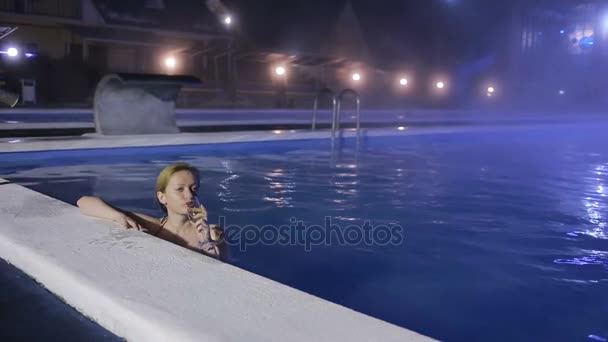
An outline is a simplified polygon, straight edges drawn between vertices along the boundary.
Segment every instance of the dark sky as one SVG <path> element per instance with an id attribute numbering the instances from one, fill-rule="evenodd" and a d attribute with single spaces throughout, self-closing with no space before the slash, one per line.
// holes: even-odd
<path id="1" fill-rule="evenodd" d="M 371 49 L 383 58 L 394 59 L 427 59 L 432 58 L 441 60 L 459 61 L 478 58 L 505 44 L 506 26 L 508 22 L 510 1 L 486 0 L 351 0 Z M 301 43 L 303 49 L 309 49 L 320 43 L 317 41 L 327 36 L 346 0 L 223 0 L 226 5 L 236 10 L 243 33 L 252 42 L 261 47 L 276 47 L 285 45 L 285 36 L 293 44 Z"/>

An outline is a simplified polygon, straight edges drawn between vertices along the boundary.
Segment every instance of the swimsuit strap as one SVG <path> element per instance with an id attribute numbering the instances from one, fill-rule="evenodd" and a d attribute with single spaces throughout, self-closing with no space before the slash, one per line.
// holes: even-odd
<path id="1" fill-rule="evenodd" d="M 158 236 L 158 235 L 162 229 L 163 229 L 165 224 L 166 224 L 168 220 L 168 216 L 164 216 L 166 217 L 161 218 L 160 222 L 161 226 L 160 227 L 154 235 L 154 236 Z"/>

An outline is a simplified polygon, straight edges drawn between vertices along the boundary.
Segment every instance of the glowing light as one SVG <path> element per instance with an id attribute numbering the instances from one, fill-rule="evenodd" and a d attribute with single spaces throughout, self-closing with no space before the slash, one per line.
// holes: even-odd
<path id="1" fill-rule="evenodd" d="M 233 24 L 232 23 L 232 17 L 230 15 L 226 15 L 224 18 L 224 24 L 229 25 Z"/>
<path id="2" fill-rule="evenodd" d="M 495 88 L 491 86 L 487 88 L 487 92 L 489 93 L 493 93 L 495 92 Z"/>
<path id="3" fill-rule="evenodd" d="M 558 92 L 559 95 L 565 95 L 566 91 L 565 93 L 565 90 L 560 89 Z"/>
<path id="4" fill-rule="evenodd" d="M 580 48 L 585 49 L 589 49 L 593 47 L 594 45 L 594 38 L 592 37 L 582 37 L 584 38 L 580 39 L 579 44 Z"/>
<path id="5" fill-rule="evenodd" d="M 443 89 L 445 87 L 445 83 L 442 81 L 440 81 L 436 83 L 436 87 L 439 89 Z"/>
<path id="6" fill-rule="evenodd" d="M 361 79 L 361 75 L 358 73 L 353 73 L 352 76 L 352 80 L 356 81 L 360 81 Z"/>
<path id="7" fill-rule="evenodd" d="M 565 30 L 563 28 L 561 31 L 560 29 L 560 34 L 563 34 L 561 35 L 565 34 Z"/>
<path id="8" fill-rule="evenodd" d="M 7 52 L 8 56 L 13 57 L 14 57 L 18 56 L 19 52 L 17 48 L 12 47 L 7 50 Z"/>
<path id="9" fill-rule="evenodd" d="M 406 86 L 408 83 L 408 79 L 406 78 L 401 78 L 399 81 L 400 85 L 402 86 Z"/>
<path id="10" fill-rule="evenodd" d="M 30 58 L 35 56 L 35 54 L 31 53 L 25 53 L 24 56 L 25 54 L 26 58 Z"/>
<path id="11" fill-rule="evenodd" d="M 172 69 L 176 67 L 177 62 L 175 58 L 173 57 L 167 57 L 165 60 L 165 66 L 168 68 Z"/>
<path id="12" fill-rule="evenodd" d="M 281 130 L 273 130 L 272 132 L 275 134 L 282 134 L 285 132 Z"/>
<path id="13" fill-rule="evenodd" d="M 279 66 L 275 68 L 275 74 L 279 76 L 282 76 L 286 74 L 286 70 L 285 67 L 281 66 Z"/>
<path id="14" fill-rule="evenodd" d="M 406 127 L 400 126 L 399 125 L 398 130 L 402 131 L 406 129 Z"/>

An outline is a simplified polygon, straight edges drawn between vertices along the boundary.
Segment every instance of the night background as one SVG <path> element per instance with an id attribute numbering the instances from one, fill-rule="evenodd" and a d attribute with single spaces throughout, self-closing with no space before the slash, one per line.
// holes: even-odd
<path id="1" fill-rule="evenodd" d="M 2 47 L 5 55 L 0 65 L 7 86 L 19 91 L 19 79 L 37 79 L 37 104 L 83 106 L 91 105 L 94 87 L 103 75 L 112 72 L 158 74 L 186 74 L 201 78 L 207 91 L 183 91 L 178 106 L 197 108 L 310 108 L 317 91 L 322 88 L 353 88 L 368 95 L 366 103 L 375 108 L 419 107 L 440 108 L 475 108 L 553 110 L 568 108 L 595 109 L 605 104 L 596 92 L 607 83 L 597 72 L 605 69 L 607 24 L 605 18 L 606 4 L 602 1 L 490 1 L 468 0 L 398 1 L 198 1 L 194 0 L 164 1 L 151 0 L 129 1 L 92 0 L 88 1 L 18 1 L 0 2 L 0 19 L 4 21 Z M 10 11 L 34 14 L 26 20 L 34 20 L 13 32 L 20 19 L 9 15 Z M 53 29 L 38 27 L 45 15 L 56 15 L 60 20 Z M 9 47 L 32 54 L 32 58 L 6 57 Z M 277 66 L 287 68 L 285 76 L 276 75 L 274 71 Z M 440 80 L 446 85 L 440 94 L 433 89 Z M 361 81 L 351 82 L 353 73 L 362 73 Z M 407 78 L 408 85 L 399 87 L 398 81 Z M 165 66 L 167 58 L 172 59 L 172 66 Z"/>
<path id="2" fill-rule="evenodd" d="M 422 63 L 426 61 L 438 63 L 459 63 L 483 57 L 496 52 L 502 45 L 506 27 L 510 18 L 510 11 L 513 7 L 512 2 L 498 1 L 432 0 L 434 1 L 350 1 L 353 8 L 359 19 L 366 39 L 375 59 L 395 65 L 410 63 Z M 240 12 L 250 14 L 242 19 L 242 28 L 248 38 L 265 47 L 287 46 L 296 49 L 301 46 L 313 51 L 332 30 L 341 11 L 348 1 L 233 1 L 234 7 Z"/>

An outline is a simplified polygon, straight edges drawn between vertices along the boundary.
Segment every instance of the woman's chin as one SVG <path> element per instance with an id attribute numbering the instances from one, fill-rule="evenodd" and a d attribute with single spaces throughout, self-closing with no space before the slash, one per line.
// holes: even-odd
<path id="1" fill-rule="evenodd" d="M 188 216 L 188 212 L 187 208 L 181 208 L 177 210 L 171 210 L 172 213 L 176 215 L 187 216 Z"/>

